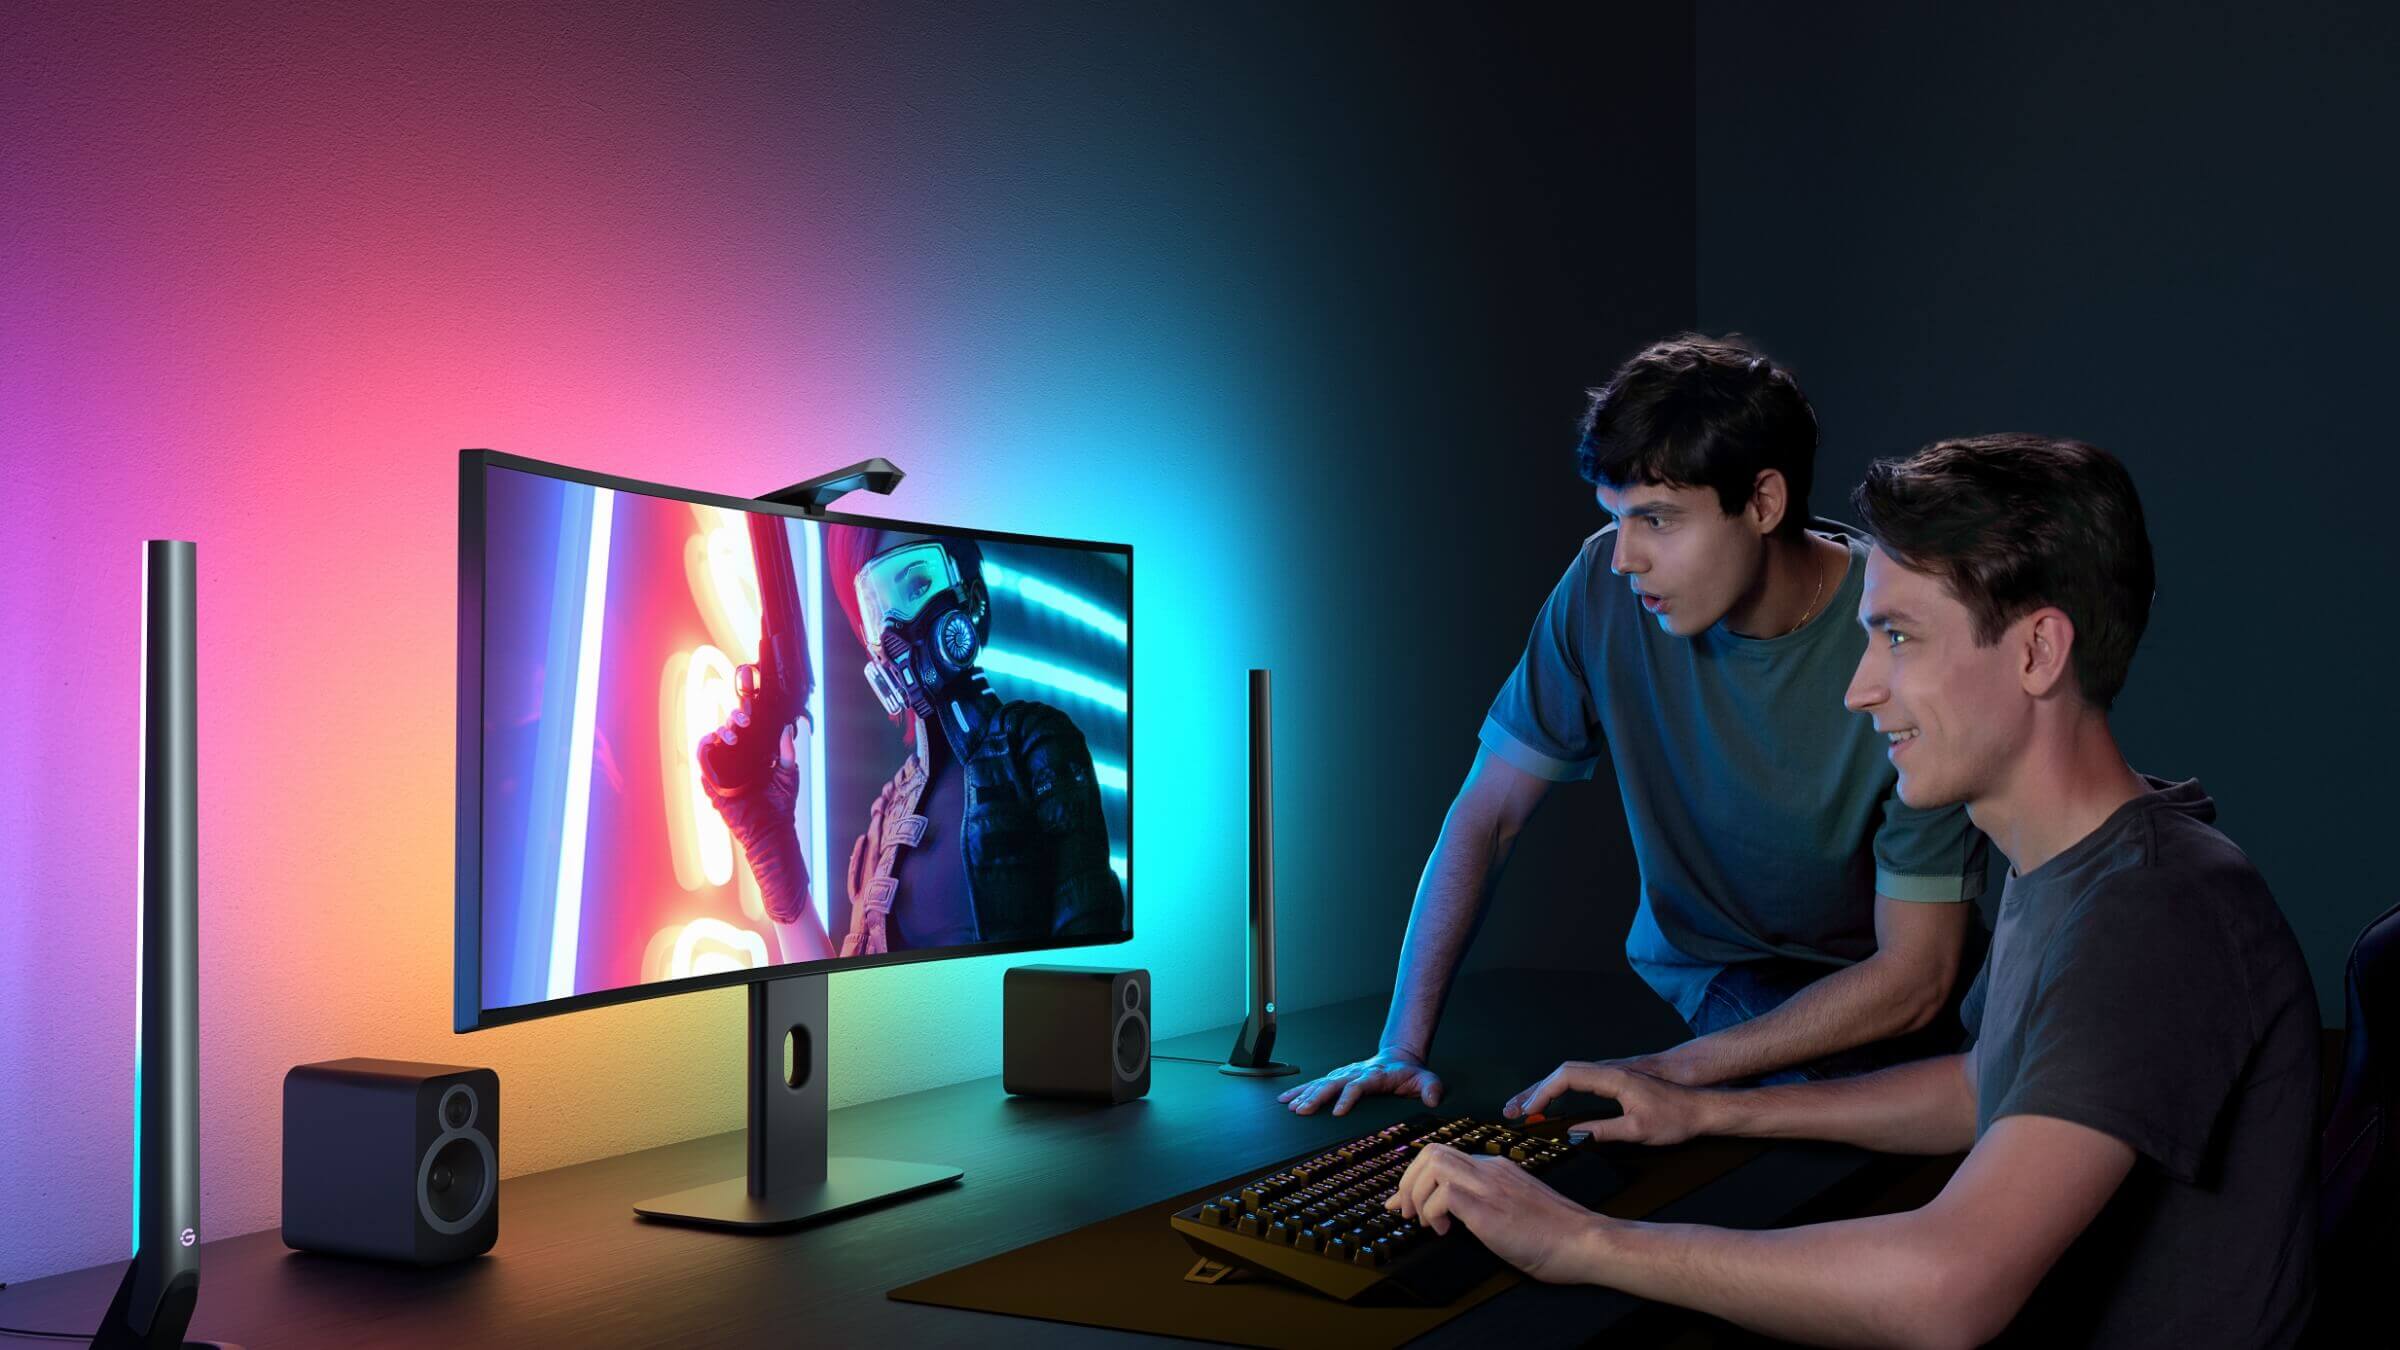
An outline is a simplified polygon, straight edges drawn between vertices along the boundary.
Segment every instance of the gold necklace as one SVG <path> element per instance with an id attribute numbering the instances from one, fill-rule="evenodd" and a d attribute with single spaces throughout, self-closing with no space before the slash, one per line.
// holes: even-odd
<path id="1" fill-rule="evenodd" d="M 1782 636 L 1788 636 L 1799 631 L 1813 616 L 1818 602 L 1821 598 L 1825 580 L 1823 573 L 1823 569 L 1820 565 L 1816 588 L 1812 595 L 1810 605 L 1795 625 Z"/>

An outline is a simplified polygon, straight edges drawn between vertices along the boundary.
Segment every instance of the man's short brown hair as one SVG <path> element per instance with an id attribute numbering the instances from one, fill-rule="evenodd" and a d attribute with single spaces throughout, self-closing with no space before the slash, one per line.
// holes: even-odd
<path id="1" fill-rule="evenodd" d="M 2105 711 L 2121 688 L 2146 624 L 2155 589 L 2154 561 L 2141 505 L 2128 472 L 2114 456 L 2087 443 L 2029 434 L 2012 433 L 1939 441 L 1908 457 L 1875 461 L 1852 497 L 1863 524 L 1886 554 L 1913 570 L 1936 576 L 1971 611 L 1977 643 L 1990 646 L 2013 620 L 2046 605 L 2062 610 L 2073 624 L 2072 667 L 2083 698 Z"/>

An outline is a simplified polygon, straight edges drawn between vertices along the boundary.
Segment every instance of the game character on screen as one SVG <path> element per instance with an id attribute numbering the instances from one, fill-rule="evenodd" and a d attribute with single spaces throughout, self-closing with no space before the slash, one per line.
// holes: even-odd
<path id="1" fill-rule="evenodd" d="M 997 699 L 977 662 L 990 636 L 991 608 L 979 546 L 971 540 L 836 526 L 827 532 L 831 575 L 852 578 L 843 606 L 869 658 L 863 673 L 888 715 L 901 725 L 910 752 L 871 808 L 868 830 L 853 844 L 847 880 L 853 910 L 841 954 L 1098 935 L 1122 929 L 1125 898 L 1109 862 L 1107 829 L 1088 745 L 1070 716 L 1044 703 Z"/>

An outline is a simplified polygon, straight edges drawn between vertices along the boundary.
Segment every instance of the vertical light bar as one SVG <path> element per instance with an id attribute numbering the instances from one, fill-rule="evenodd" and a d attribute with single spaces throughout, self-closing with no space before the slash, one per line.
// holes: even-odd
<path id="1" fill-rule="evenodd" d="M 811 885 L 821 925 L 830 940 L 835 939 L 830 926 L 828 829 L 829 807 L 825 797 L 827 770 L 825 740 L 824 690 L 827 678 L 825 663 L 822 612 L 823 556 L 820 521 L 796 522 L 803 535 L 804 576 L 800 580 L 813 679 L 809 699 L 811 763 L 810 824 L 814 846 Z M 832 942 L 838 952 L 838 940 Z"/>
<path id="2" fill-rule="evenodd" d="M 1128 696 L 1124 689 L 1080 671 L 997 647 L 985 647 L 979 659 L 987 673 L 1041 684 L 1092 701 L 1123 715 L 1128 711 Z"/>
<path id="3" fill-rule="evenodd" d="M 139 1255 L 141 1240 L 142 1080 L 144 928 L 148 813 L 147 777 L 150 737 L 149 614 L 149 570 L 146 560 L 140 579 L 140 658 L 136 668 L 140 681 L 137 785 L 136 926 L 133 1037 L 134 1041 L 133 1150 L 132 1254 Z"/>
<path id="4" fill-rule="evenodd" d="M 568 742 L 567 780 L 563 806 L 558 883 L 554 908 L 547 997 L 557 999 L 573 994 L 577 958 L 601 649 L 604 623 L 614 490 L 595 489 L 582 612 L 573 715 Z"/>

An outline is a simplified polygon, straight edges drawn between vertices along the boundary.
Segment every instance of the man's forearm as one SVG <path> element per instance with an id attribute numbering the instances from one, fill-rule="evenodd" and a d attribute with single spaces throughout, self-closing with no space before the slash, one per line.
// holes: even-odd
<path id="1" fill-rule="evenodd" d="M 1514 842 L 1491 822 L 1474 817 L 1464 799 L 1452 806 L 1417 888 L 1398 966 L 1393 997 L 1379 1048 L 1397 1048 L 1420 1060 L 1426 1056 L 1451 983 Z"/>
<path id="2" fill-rule="evenodd" d="M 1673 1080 L 1696 1086 L 1729 1081 L 1805 1062 L 1845 1049 L 1902 1034 L 1922 1026 L 1939 1005 L 1927 978 L 1915 971 L 1870 958 L 1817 979 L 1781 1005 L 1746 1022 L 1691 1040 L 1657 1056 Z"/>
<path id="3" fill-rule="evenodd" d="M 1741 1090 L 1716 1090 L 1705 1094 L 1703 1133 L 1754 1137 L 1829 1140 L 1884 1152 L 1934 1155 L 1967 1151 L 1975 1142 L 1976 1102 L 1964 1055 L 1951 1055 L 1906 1063 L 1852 1078 Z"/>
<path id="4" fill-rule="evenodd" d="M 1711 1314 L 1770 1335 L 1822 1344 L 1915 1346 L 1974 1343 L 1964 1312 L 1944 1292 L 1944 1263 L 1954 1257 L 1921 1211 L 1753 1233 L 1702 1226 L 1626 1222 L 1596 1218 L 1579 1238 L 1568 1272 L 1575 1278 Z"/>

